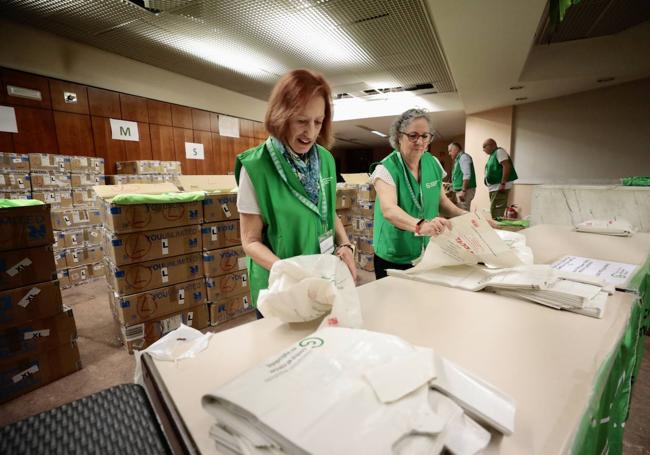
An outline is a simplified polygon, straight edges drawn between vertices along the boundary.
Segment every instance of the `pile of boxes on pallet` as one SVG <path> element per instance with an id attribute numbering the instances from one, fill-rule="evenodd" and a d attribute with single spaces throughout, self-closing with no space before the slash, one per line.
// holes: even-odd
<path id="1" fill-rule="evenodd" d="M 52 224 L 54 228 L 54 242 L 55 259 L 61 286 L 65 288 L 103 275 L 103 269 L 100 262 L 102 257 L 99 242 L 100 217 L 95 205 L 96 196 L 92 188 L 95 185 L 104 185 L 104 158 L 33 153 L 28 155 L 24 154 L 2 153 L 0 157 L 1 168 L 0 181 L 1 197 L 9 199 L 37 199 L 52 206 Z"/>
<path id="2" fill-rule="evenodd" d="M 346 228 L 351 241 L 356 245 L 356 261 L 359 268 L 370 272 L 374 271 L 374 255 L 373 240 L 374 218 L 374 208 L 376 195 L 374 187 L 368 180 L 368 174 L 342 174 L 346 183 L 337 188 L 337 207 L 340 192 L 341 198 L 345 197 L 350 199 L 351 209 L 342 216 L 340 216 L 345 226 L 348 219 L 350 222 L 351 232 Z"/>
<path id="3" fill-rule="evenodd" d="M 239 217 L 236 203 L 237 197 L 235 190 L 236 184 L 234 176 L 180 176 L 181 187 L 186 191 L 203 191 L 207 193 L 203 205 L 203 213 L 204 221 L 201 227 L 203 248 L 204 268 L 210 313 L 210 324 L 214 326 L 252 310 L 246 259 L 241 243 Z"/>
<path id="4" fill-rule="evenodd" d="M 72 310 L 63 305 L 52 252 L 53 233 L 50 218 L 50 207 L 46 205 L 0 209 L 0 309 L 0 404 L 80 369 L 81 365 L 78 348 L 76 342 L 77 334 Z"/>
<path id="5" fill-rule="evenodd" d="M 117 175 L 113 175 L 107 176 L 107 183 L 116 185 L 119 184 L 138 184 L 170 182 L 179 185 L 178 177 L 182 174 L 181 163 L 177 161 L 141 160 L 133 161 L 121 161 L 116 163 Z"/>

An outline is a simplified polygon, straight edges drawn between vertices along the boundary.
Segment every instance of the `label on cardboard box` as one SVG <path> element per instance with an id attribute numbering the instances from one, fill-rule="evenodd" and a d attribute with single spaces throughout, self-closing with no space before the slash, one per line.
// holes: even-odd
<path id="1" fill-rule="evenodd" d="M 36 287 L 32 287 L 28 292 L 18 303 L 18 305 L 24 308 L 25 308 L 33 301 L 35 296 L 37 296 L 41 291 L 42 290 Z"/>
<path id="2" fill-rule="evenodd" d="M 37 364 L 35 364 L 22 371 L 16 375 L 12 376 L 12 382 L 15 384 L 39 372 L 39 369 Z"/>

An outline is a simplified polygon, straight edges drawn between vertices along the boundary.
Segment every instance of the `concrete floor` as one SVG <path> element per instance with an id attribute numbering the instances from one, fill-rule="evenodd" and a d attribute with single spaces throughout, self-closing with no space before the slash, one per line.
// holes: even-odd
<path id="1" fill-rule="evenodd" d="M 121 345 L 109 308 L 107 298 L 107 288 L 103 279 L 63 291 L 64 302 L 73 308 L 79 336 L 78 342 L 83 368 L 75 373 L 0 406 L 0 426 L 41 412 L 121 383 L 133 382 L 134 360 Z M 633 394 L 630 416 L 625 428 L 624 448 L 623 453 L 627 455 L 650 455 L 650 336 L 646 340 L 646 353 Z M 248 313 L 238 318 L 208 330 L 217 332 L 255 320 L 255 313 Z M 374 279 L 374 274 L 360 270 L 359 283 L 364 284 Z"/>

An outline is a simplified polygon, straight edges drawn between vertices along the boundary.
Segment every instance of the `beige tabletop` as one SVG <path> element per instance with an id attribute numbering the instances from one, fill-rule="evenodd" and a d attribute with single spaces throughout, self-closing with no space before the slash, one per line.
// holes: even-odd
<path id="1" fill-rule="evenodd" d="M 492 384 L 515 399 L 517 404 L 515 431 L 510 437 L 493 436 L 488 453 L 511 454 L 552 454 L 565 452 L 570 448 L 573 435 L 588 404 L 598 369 L 616 346 L 628 322 L 633 296 L 626 293 L 617 293 L 609 299 L 604 319 L 596 319 L 488 293 L 475 293 L 389 277 L 359 288 L 366 329 L 395 334 L 414 344 L 431 348 Z M 209 347 L 196 358 L 174 364 L 157 360 L 156 365 L 185 422 L 202 453 L 217 453 L 208 432 L 213 419 L 201 408 L 201 396 L 311 333 L 318 324 L 286 325 L 275 319 L 265 319 L 216 334 L 212 337 Z"/>
<path id="2" fill-rule="evenodd" d="M 579 256 L 602 260 L 632 264 L 642 266 L 650 255 L 650 233 L 637 233 L 629 237 L 621 237 L 577 232 L 571 226 L 557 225 L 538 225 L 518 232 L 526 236 L 527 245 L 534 251 L 535 263 L 545 264 L 554 262 L 567 255 Z"/>

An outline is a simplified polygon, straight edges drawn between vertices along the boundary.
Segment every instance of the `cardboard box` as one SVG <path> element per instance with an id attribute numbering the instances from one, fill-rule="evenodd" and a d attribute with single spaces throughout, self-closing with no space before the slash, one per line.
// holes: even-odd
<path id="1" fill-rule="evenodd" d="M 231 220 L 240 218 L 236 203 L 237 197 L 236 193 L 237 185 L 234 175 L 182 175 L 178 177 L 181 187 L 185 191 L 204 191 L 208 193 L 203 203 L 203 215 L 205 223 Z"/>
<path id="2" fill-rule="evenodd" d="M 49 245 L 54 242 L 52 226 L 50 218 L 50 207 L 46 205 L 31 206 L 10 208 L 0 208 L 0 250 L 6 250 Z"/>
<path id="3" fill-rule="evenodd" d="M 228 320 L 230 320 L 240 315 L 253 310 L 251 301 L 250 290 L 245 293 L 228 297 L 223 300 L 216 302 L 210 304 L 210 325 L 215 326 Z"/>
<path id="4" fill-rule="evenodd" d="M 121 175 L 105 175 L 106 179 L 105 181 L 107 185 L 118 185 L 131 183 L 129 181 L 129 175 L 125 175 L 119 174 Z M 143 182 L 138 182 L 141 183 Z"/>
<path id="5" fill-rule="evenodd" d="M 73 209 L 71 210 L 58 210 L 52 211 L 51 215 L 52 225 L 55 230 L 65 230 L 85 227 L 102 224 L 102 217 L 99 209 Z"/>
<path id="6" fill-rule="evenodd" d="M 164 287 L 196 279 L 203 276 L 203 260 L 200 252 L 169 258 L 122 266 L 116 266 L 106 259 L 106 277 L 110 286 L 121 295 L 128 295 Z"/>
<path id="7" fill-rule="evenodd" d="M 240 294 L 247 291 L 249 288 L 248 275 L 248 270 L 244 270 L 217 277 L 206 277 L 207 299 L 210 302 L 217 302 L 233 295 Z"/>
<path id="8" fill-rule="evenodd" d="M 70 162 L 67 156 L 60 155 L 37 153 L 30 153 L 29 155 L 30 171 L 40 171 L 66 173 L 70 171 Z"/>
<path id="9" fill-rule="evenodd" d="M 100 245 L 103 237 L 102 232 L 102 228 L 98 226 L 91 226 L 83 228 L 85 245 L 89 246 L 92 245 Z"/>
<path id="10" fill-rule="evenodd" d="M 32 193 L 32 198 L 36 199 L 48 204 L 53 208 L 61 209 L 65 209 L 72 208 L 73 203 L 72 194 L 70 191 L 48 190 L 34 190 Z"/>
<path id="11" fill-rule="evenodd" d="M 91 187 L 97 185 L 105 185 L 106 179 L 104 175 L 92 174 L 71 174 L 70 181 L 72 188 L 84 188 Z"/>
<path id="12" fill-rule="evenodd" d="M 12 363 L 18 353 L 42 353 L 63 344 L 69 344 L 78 337 L 73 313 L 71 308 L 65 307 L 62 312 L 45 318 L 27 321 L 15 326 L 0 330 L 0 365 L 5 366 Z"/>
<path id="13" fill-rule="evenodd" d="M 91 188 L 74 188 L 72 191 L 72 201 L 75 206 L 95 206 L 97 197 L 95 191 Z"/>
<path id="14" fill-rule="evenodd" d="M 23 199 L 28 200 L 32 199 L 31 191 L 18 190 L 18 191 L 11 190 L 5 191 L 0 187 L 0 198 L 7 199 L 13 199 L 11 200 L 19 199 Z"/>
<path id="15" fill-rule="evenodd" d="M 60 251 L 55 251 L 54 254 L 55 267 L 57 271 L 57 272 L 67 268 L 68 267 L 66 257 L 66 253 L 65 249 Z"/>
<path id="16" fill-rule="evenodd" d="M 35 284 L 27 286 L 0 292 L 0 307 L 2 307 L 0 314 L 0 329 L 21 324 L 30 320 L 47 318 L 55 315 L 63 310 L 59 283 L 56 279 L 48 282 Z"/>
<path id="17" fill-rule="evenodd" d="M 156 229 L 161 229 L 202 223 L 201 201 L 197 201 L 182 203 L 156 204 L 118 205 L 110 203 L 115 195 L 126 193 L 145 194 L 160 194 L 168 192 L 177 192 L 178 190 L 173 184 L 165 183 L 163 184 L 121 185 L 95 186 L 94 188 L 101 200 L 99 204 L 102 215 L 102 219 L 106 228 L 115 233 L 124 233 Z"/>
<path id="18" fill-rule="evenodd" d="M 126 327 L 122 325 L 120 328 L 123 340 L 130 354 L 135 350 L 141 350 L 146 348 L 168 333 L 178 328 L 181 323 L 199 330 L 206 328 L 209 324 L 209 314 L 207 304 L 204 303 L 184 310 L 175 314 L 165 316 L 161 318 L 147 321 Z"/>
<path id="19" fill-rule="evenodd" d="M 60 288 L 63 289 L 70 287 L 69 272 L 66 268 L 65 270 L 61 270 L 57 271 L 57 280 L 58 278 Z"/>
<path id="20" fill-rule="evenodd" d="M 372 236 L 373 231 L 374 227 L 374 219 L 361 216 L 354 216 L 352 222 L 353 230 L 356 234 L 361 235 L 367 235 Z"/>
<path id="21" fill-rule="evenodd" d="M 104 262 L 99 262 L 92 264 L 88 265 L 88 269 L 89 277 L 90 279 L 101 278 L 105 277 L 105 267 Z"/>
<path id="22" fill-rule="evenodd" d="M 208 194 L 203 201 L 204 222 L 210 222 L 225 221 L 239 218 L 239 213 L 237 207 L 237 193 L 230 193 L 226 194 Z"/>
<path id="23" fill-rule="evenodd" d="M 356 244 L 358 251 L 368 254 L 374 254 L 373 241 L 373 237 L 362 236 L 358 236 L 360 237 L 356 237 Z"/>
<path id="24" fill-rule="evenodd" d="M 54 231 L 53 235 L 54 237 L 54 242 L 52 243 L 52 247 L 55 252 L 61 251 L 65 248 L 64 239 L 64 235 L 63 231 Z"/>
<path id="25" fill-rule="evenodd" d="M 0 404 L 31 391 L 81 369 L 81 363 L 76 341 L 68 344 L 59 346 L 44 353 L 24 353 L 14 360 L 13 365 L 0 367 Z"/>
<path id="26" fill-rule="evenodd" d="M 73 173 L 94 174 L 104 174 L 104 166 L 105 162 L 104 158 L 100 158 L 81 156 L 69 156 L 65 158 L 67 158 L 69 162 L 70 171 Z"/>
<path id="27" fill-rule="evenodd" d="M 197 252 L 201 252 L 201 230 L 199 224 L 152 231 L 116 234 L 106 231 L 103 237 L 103 250 L 113 263 L 118 266 Z"/>
<path id="28" fill-rule="evenodd" d="M 341 221 L 344 226 L 353 224 L 353 214 L 351 209 L 346 209 L 344 210 L 337 210 L 337 214 Z"/>
<path id="29" fill-rule="evenodd" d="M 80 284 L 85 282 L 90 278 L 87 264 L 81 266 L 75 267 L 67 269 L 68 273 L 69 283 L 71 286 Z"/>
<path id="30" fill-rule="evenodd" d="M 357 193 L 357 201 L 375 201 L 376 197 L 376 192 L 374 186 L 370 183 L 366 183 L 358 186 Z"/>
<path id="31" fill-rule="evenodd" d="M 336 189 L 336 210 L 340 210 L 347 209 L 351 208 L 352 204 L 352 199 L 354 190 L 350 189 Z"/>
<path id="32" fill-rule="evenodd" d="M 119 161 L 116 163 L 116 167 L 118 174 L 182 174 L 181 163 L 177 161 L 139 160 L 133 161 Z"/>
<path id="33" fill-rule="evenodd" d="M 203 259 L 205 272 L 205 276 L 210 277 L 218 276 L 246 269 L 247 265 L 246 257 L 243 248 L 239 246 L 231 247 L 203 252 Z"/>
<path id="34" fill-rule="evenodd" d="M 52 172 L 31 172 L 30 177 L 32 190 L 71 190 L 71 181 L 70 174 L 63 174 Z"/>
<path id="35" fill-rule="evenodd" d="M 31 181 L 30 176 L 27 172 L 12 172 L 4 173 L 0 174 L 0 189 L 7 191 L 18 191 L 22 192 L 31 190 Z"/>
<path id="36" fill-rule="evenodd" d="M 64 248 L 76 248 L 80 247 L 84 245 L 84 228 L 78 228 L 65 231 L 58 231 L 60 232 L 59 236 L 63 238 L 63 242 Z"/>
<path id="37" fill-rule="evenodd" d="M 374 218 L 374 213 L 375 201 L 365 201 L 359 199 L 353 207 L 353 212 L 354 216 L 358 216 L 368 218 Z"/>
<path id="38" fill-rule="evenodd" d="M 371 272 L 374 272 L 374 254 L 370 254 L 361 252 L 357 252 L 357 264 L 360 269 Z"/>
<path id="39" fill-rule="evenodd" d="M 4 172 L 5 171 L 17 171 L 26 173 L 30 171 L 29 164 L 29 157 L 27 154 L 5 153 L 0 153 L 0 170 Z"/>
<path id="40" fill-rule="evenodd" d="M 201 225 L 202 240 L 203 250 L 210 250 L 239 245 L 241 244 L 241 240 L 240 225 L 238 220 L 229 221 L 204 224 Z"/>
<path id="41" fill-rule="evenodd" d="M 153 319 L 156 319 L 179 312 L 185 309 L 206 303 L 206 292 L 204 279 L 195 280 L 127 296 L 121 296 L 113 291 L 109 291 L 109 298 L 120 323 L 127 326 Z"/>
<path id="42" fill-rule="evenodd" d="M 66 263 L 68 267 L 77 267 L 77 266 L 93 264 L 102 260 L 104 255 L 100 246 L 88 246 L 74 249 L 68 249 L 66 252 Z"/>

